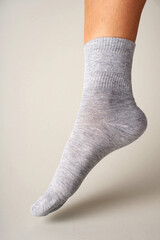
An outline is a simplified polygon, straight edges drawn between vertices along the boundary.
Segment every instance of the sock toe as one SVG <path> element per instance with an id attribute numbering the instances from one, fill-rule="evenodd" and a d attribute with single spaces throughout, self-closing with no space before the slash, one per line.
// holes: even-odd
<path id="1" fill-rule="evenodd" d="M 62 202 L 58 196 L 56 195 L 58 194 L 53 194 L 46 192 L 48 193 L 46 193 L 37 200 L 31 207 L 30 211 L 33 216 L 38 216 L 36 217 L 45 216 L 49 214 L 49 213 L 54 211 L 61 207 L 64 203 L 64 200 L 62 204 Z"/>

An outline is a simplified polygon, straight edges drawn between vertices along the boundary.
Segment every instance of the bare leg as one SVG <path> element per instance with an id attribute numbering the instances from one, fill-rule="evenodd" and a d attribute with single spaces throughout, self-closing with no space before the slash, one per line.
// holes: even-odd
<path id="1" fill-rule="evenodd" d="M 114 37 L 125 38 L 134 41 L 136 40 L 137 32 L 141 13 L 145 4 L 146 0 L 85 0 L 85 22 L 84 39 L 84 43 L 85 43 L 94 38 L 101 37 Z"/>

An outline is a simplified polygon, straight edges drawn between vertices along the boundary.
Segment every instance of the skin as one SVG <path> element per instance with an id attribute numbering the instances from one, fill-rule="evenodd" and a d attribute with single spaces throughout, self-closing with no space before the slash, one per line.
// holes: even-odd
<path id="1" fill-rule="evenodd" d="M 140 19 L 143 8 L 145 4 L 146 0 L 85 0 L 85 14 L 84 37 L 84 44 L 93 39 L 99 37 L 116 37 L 123 38 L 131 40 L 135 42 L 137 34 Z"/>

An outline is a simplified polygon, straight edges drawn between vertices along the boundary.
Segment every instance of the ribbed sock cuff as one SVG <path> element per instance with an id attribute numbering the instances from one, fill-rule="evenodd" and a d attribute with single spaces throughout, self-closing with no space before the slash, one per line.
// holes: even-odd
<path id="1" fill-rule="evenodd" d="M 112 53 L 130 54 L 133 55 L 136 43 L 130 40 L 122 38 L 114 37 L 98 37 L 100 38 L 96 38 L 89 41 L 84 45 L 84 50 L 88 52 L 97 50 L 100 51 L 106 51 Z"/>
<path id="2" fill-rule="evenodd" d="M 127 39 L 112 37 L 102 37 L 96 38 L 91 40 L 84 45 L 85 64 L 84 87 L 96 87 L 111 88 L 124 89 L 128 89 L 132 90 L 131 81 L 131 76 L 132 60 L 135 47 L 135 42 Z"/>

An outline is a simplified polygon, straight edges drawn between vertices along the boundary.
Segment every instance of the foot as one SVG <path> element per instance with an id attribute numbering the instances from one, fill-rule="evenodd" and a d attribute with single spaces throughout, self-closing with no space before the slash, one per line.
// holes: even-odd
<path id="1" fill-rule="evenodd" d="M 85 45 L 85 74 L 84 87 L 80 106 L 73 129 L 64 149 L 60 163 L 46 192 L 32 205 L 31 210 L 32 215 L 37 216 L 44 216 L 60 208 L 77 190 L 87 175 L 96 164 L 107 155 L 112 152 L 131 143 L 140 137 L 145 130 L 147 125 L 147 120 L 142 110 L 138 107 L 132 94 L 131 79 L 131 73 L 132 59 L 135 45 L 132 41 L 124 39 L 107 37 L 93 39 Z"/>

